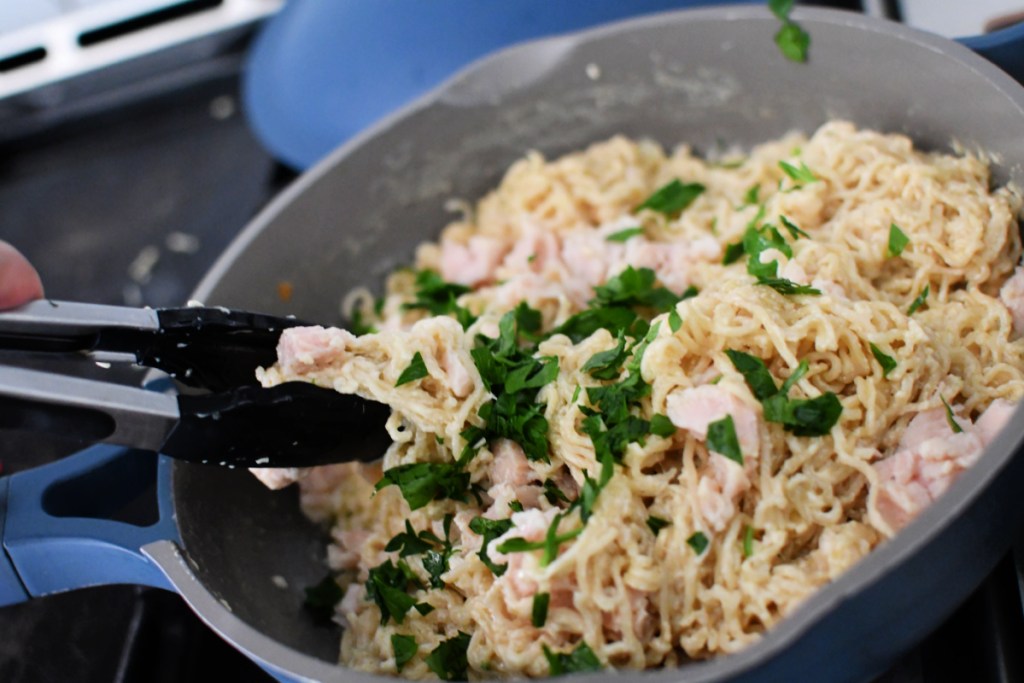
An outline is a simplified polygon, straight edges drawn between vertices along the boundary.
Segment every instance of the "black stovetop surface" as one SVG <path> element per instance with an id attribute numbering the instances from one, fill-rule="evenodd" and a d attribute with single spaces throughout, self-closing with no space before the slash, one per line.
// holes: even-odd
<path id="1" fill-rule="evenodd" d="M 220 252 L 256 212 L 294 176 L 271 160 L 249 131 L 238 107 L 239 55 L 221 56 L 168 80 L 164 87 L 126 94 L 107 108 L 0 147 L 0 236 L 20 247 L 39 269 L 51 298 L 114 304 L 181 305 Z M 91 682 L 270 681 L 269 677 L 207 629 L 174 594 L 139 587 L 109 586 L 57 595 L 0 610 L 0 681 L 14 683 L 62 681 Z M 1024 634 L 1019 571 L 1012 553 L 946 623 L 881 679 L 883 683 L 1024 682 Z M 82 444 L 56 437 L 43 437 L 0 430 L 0 460 L 6 475 L 76 451 Z M 127 371 L 107 375 L 123 381 L 137 380 L 137 374 Z"/>

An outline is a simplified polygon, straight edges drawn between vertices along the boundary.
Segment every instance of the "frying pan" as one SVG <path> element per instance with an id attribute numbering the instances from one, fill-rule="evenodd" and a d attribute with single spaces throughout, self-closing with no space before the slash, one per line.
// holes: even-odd
<path id="1" fill-rule="evenodd" d="M 653 137 L 668 146 L 686 140 L 705 153 L 723 142 L 748 146 L 798 128 L 809 132 L 831 117 L 848 118 L 861 126 L 909 134 L 921 148 L 947 150 L 955 146 L 994 153 L 993 177 L 997 184 L 1024 181 L 1024 92 L 1010 77 L 960 45 L 905 28 L 855 15 L 823 10 L 798 10 L 794 16 L 812 36 L 810 63 L 797 65 L 782 59 L 771 39 L 779 24 L 764 8 L 747 7 L 668 13 L 512 48 L 477 63 L 414 104 L 342 147 L 301 178 L 253 221 L 217 262 L 195 295 L 208 303 L 335 321 L 341 295 L 356 285 L 379 285 L 386 272 L 411 260 L 416 243 L 435 236 L 447 220 L 443 204 L 450 197 L 475 198 L 497 183 L 504 169 L 531 147 L 552 157 L 616 133 Z M 0 561 L 0 604 L 97 583 L 133 582 L 176 590 L 210 627 L 282 680 L 367 681 L 379 679 L 336 667 L 338 632 L 317 627 L 300 608 L 302 588 L 323 576 L 323 533 L 300 517 L 295 491 L 269 492 L 244 473 L 179 464 L 126 450 L 94 448 L 55 464 L 0 479 L 0 513 L 6 553 Z M 951 612 L 994 566 L 1022 521 L 1024 415 L 1019 412 L 973 468 L 900 534 L 810 599 L 756 643 L 738 654 L 641 675 L 646 681 L 862 681 L 882 671 Z M 159 509 L 150 526 L 129 526 L 108 516 L 155 479 Z M 294 296 L 285 304 L 276 295 L 279 281 L 291 282 Z M 607 672 L 589 680 L 614 680 Z"/>

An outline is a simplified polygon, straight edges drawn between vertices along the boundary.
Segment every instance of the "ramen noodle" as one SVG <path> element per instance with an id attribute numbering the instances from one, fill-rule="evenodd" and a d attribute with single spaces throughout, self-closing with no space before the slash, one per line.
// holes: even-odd
<path id="1" fill-rule="evenodd" d="M 910 521 L 980 457 L 1024 393 L 1024 285 L 1015 193 L 990 187 L 987 165 L 977 157 L 918 152 L 909 140 L 831 121 L 808 138 L 795 134 L 710 162 L 682 147 L 667 155 L 656 143 L 616 137 L 550 162 L 534 152 L 512 165 L 499 186 L 417 251 L 414 268 L 392 274 L 383 300 L 351 296 L 363 335 L 338 329 L 298 328 L 283 332 L 277 365 L 258 371 L 264 386 L 299 379 L 384 402 L 394 409 L 387 427 L 394 441 L 379 466 L 346 464 L 278 475 L 277 486 L 299 477 L 305 514 L 331 527 L 328 552 L 335 619 L 344 626 L 340 662 L 356 669 L 411 677 L 538 676 L 604 667 L 642 669 L 739 651 Z"/>

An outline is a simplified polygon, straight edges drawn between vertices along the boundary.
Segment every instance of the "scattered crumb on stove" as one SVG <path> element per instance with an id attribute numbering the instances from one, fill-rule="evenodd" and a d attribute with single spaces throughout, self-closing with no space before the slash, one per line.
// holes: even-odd
<path id="1" fill-rule="evenodd" d="M 272 575 L 271 580 L 276 587 L 283 589 L 288 589 L 288 583 L 286 579 L 282 576 L 278 575 Z"/>

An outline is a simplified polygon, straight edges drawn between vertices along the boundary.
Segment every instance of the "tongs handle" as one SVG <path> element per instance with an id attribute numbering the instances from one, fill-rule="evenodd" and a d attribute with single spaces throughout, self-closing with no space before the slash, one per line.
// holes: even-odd
<path id="1" fill-rule="evenodd" d="M 305 324 L 298 320 L 217 307 L 199 307 L 144 309 L 39 299 L 13 311 L 0 312 L 0 349 L 36 352 L 89 353 L 99 360 L 122 360 L 129 358 L 140 364 L 163 370 L 183 383 L 216 391 L 255 383 L 254 368 L 272 364 L 276 359 L 275 347 L 282 329 Z"/>
<path id="2" fill-rule="evenodd" d="M 170 394 L 0 365 L 0 426 L 62 433 L 99 442 L 113 443 L 161 452 L 181 460 L 235 467 L 303 467 L 355 460 L 370 461 L 380 457 L 391 441 L 383 426 L 391 410 L 384 405 L 301 382 L 283 384 L 272 388 L 240 387 L 228 392 L 194 396 Z"/>

